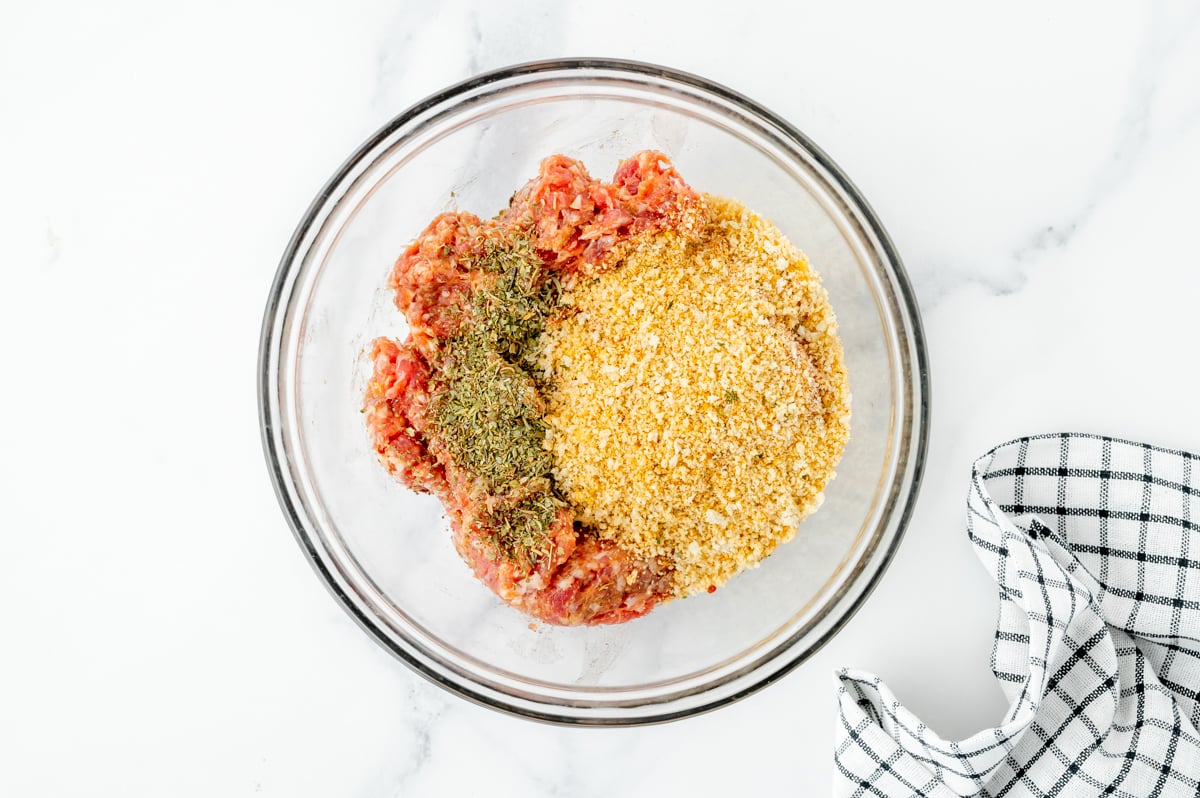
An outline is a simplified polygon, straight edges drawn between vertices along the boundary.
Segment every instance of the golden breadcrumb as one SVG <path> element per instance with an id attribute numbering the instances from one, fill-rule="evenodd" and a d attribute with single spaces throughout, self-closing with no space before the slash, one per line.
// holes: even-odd
<path id="1" fill-rule="evenodd" d="M 547 383 L 547 446 L 554 456 L 553 477 L 583 523 L 645 557 L 663 557 L 674 563 L 676 594 L 682 596 L 713 589 L 741 570 L 753 566 L 794 535 L 799 521 L 818 507 L 848 438 L 850 399 L 836 321 L 816 272 L 777 228 L 736 202 L 706 195 L 707 219 L 702 223 L 638 238 L 613 270 L 573 285 L 563 297 L 568 312 L 543 333 L 541 363 Z"/>

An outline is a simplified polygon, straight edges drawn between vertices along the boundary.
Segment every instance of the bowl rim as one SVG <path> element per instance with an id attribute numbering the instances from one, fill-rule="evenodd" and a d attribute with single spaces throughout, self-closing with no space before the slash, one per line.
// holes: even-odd
<path id="1" fill-rule="evenodd" d="M 566 726 L 634 726 L 658 724 L 706 713 L 748 697 L 782 678 L 819 651 L 840 632 L 873 593 L 892 561 L 905 535 L 920 491 L 927 457 L 931 398 L 927 347 L 919 307 L 900 256 L 874 210 L 836 163 L 803 133 L 781 117 L 737 91 L 691 73 L 651 63 L 623 59 L 582 57 L 522 62 L 475 75 L 429 95 L 390 119 L 351 153 L 325 183 L 305 211 L 286 246 L 273 279 L 265 306 L 258 351 L 257 390 L 260 436 L 267 467 L 279 505 L 304 555 L 338 603 L 376 642 L 425 679 L 473 703 L 517 717 Z M 774 670 L 732 693 L 669 712 L 650 712 L 628 717 L 578 716 L 534 709 L 525 704 L 501 702 L 443 674 L 381 632 L 343 588 L 321 556 L 288 489 L 286 448 L 276 446 L 272 401 L 273 374 L 271 366 L 278 346 L 274 333 L 288 279 L 306 237 L 336 189 L 371 151 L 424 112 L 492 83 L 544 73 L 574 70 L 600 70 L 668 80 L 720 97 L 767 124 L 811 156 L 862 215 L 890 268 L 901 316 L 908 322 L 912 377 L 916 387 L 911 420 L 916 432 L 904 462 L 897 472 L 901 481 L 911 467 L 910 489 L 902 503 L 880 519 L 881 526 L 892 516 L 896 518 L 896 531 L 872 572 L 851 579 L 865 578 L 860 591 L 815 641 L 789 658 L 787 646 L 775 658 L 782 660 Z M 873 556 L 868 548 L 863 559 Z"/>

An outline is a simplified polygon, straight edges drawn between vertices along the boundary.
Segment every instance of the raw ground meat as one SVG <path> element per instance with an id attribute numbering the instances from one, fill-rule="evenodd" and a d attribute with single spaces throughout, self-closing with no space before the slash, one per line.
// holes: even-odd
<path id="1" fill-rule="evenodd" d="M 364 411 L 369 432 L 383 466 L 411 489 L 439 496 L 450 518 L 455 548 L 481 581 L 506 602 L 545 622 L 564 625 L 618 623 L 643 615 L 672 595 L 672 573 L 663 561 L 641 559 L 610 541 L 603 541 L 577 523 L 569 507 L 559 508 L 548 530 L 548 553 L 533 562 L 505 555 L 483 521 L 490 508 L 522 497 L 490 494 L 475 477 L 456 464 L 430 423 L 431 380 L 437 368 L 440 344 L 471 323 L 472 293 L 496 276 L 474 268 L 488 241 L 518 233 L 530 236 L 544 267 L 566 275 L 599 273 L 619 255 L 620 244 L 634 234 L 675 225 L 699 200 L 662 153 L 643 152 L 619 165 L 612 184 L 593 180 L 579 162 L 557 154 L 542 161 L 538 176 L 515 194 L 507 211 L 486 222 L 467 212 L 438 215 L 398 259 L 388 281 L 397 305 L 409 321 L 411 335 L 401 344 L 386 338 L 375 340 L 371 354 L 374 371 L 366 392 Z"/>

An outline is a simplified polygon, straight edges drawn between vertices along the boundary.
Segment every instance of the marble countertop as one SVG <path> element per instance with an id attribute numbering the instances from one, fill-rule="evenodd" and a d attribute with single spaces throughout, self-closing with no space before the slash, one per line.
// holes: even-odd
<path id="1" fill-rule="evenodd" d="M 0 28 L 0 252 L 0 351 L 7 379 L 0 395 L 0 489 L 4 510 L 0 618 L 0 795 L 575 796 L 678 794 L 826 795 L 830 789 L 835 667 L 875 669 L 940 735 L 962 737 L 999 720 L 1006 707 L 988 668 L 996 588 L 975 560 L 963 528 L 969 465 L 979 453 L 1018 434 L 1088 430 L 1200 451 L 1195 353 L 1200 275 L 1194 241 L 1200 180 L 1200 7 L 1193 3 L 1008 3 L 1002 10 L 952 3 L 652 4 L 347 2 L 160 4 L 16 3 Z M 366 637 L 328 595 L 298 550 L 277 507 L 262 460 L 254 396 L 256 348 L 265 293 L 290 232 L 323 180 L 360 141 L 409 104 L 449 83 L 512 62 L 566 55 L 600 55 L 658 62 L 701 74 L 753 97 L 797 125 L 836 159 L 873 204 L 907 263 L 927 326 L 933 389 L 932 433 L 924 487 L 904 545 L 870 602 L 825 649 L 779 683 L 720 712 L 664 726 L 627 730 L 561 729 L 513 719 L 468 704 L 423 681 Z"/>

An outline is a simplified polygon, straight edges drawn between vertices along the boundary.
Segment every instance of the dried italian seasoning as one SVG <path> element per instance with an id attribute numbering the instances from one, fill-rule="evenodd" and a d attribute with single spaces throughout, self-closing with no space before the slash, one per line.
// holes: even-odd
<path id="1" fill-rule="evenodd" d="M 521 495 L 525 499 L 499 502 L 484 521 L 493 532 L 492 541 L 505 556 L 535 563 L 546 547 L 547 533 L 561 502 L 549 489 L 552 457 L 544 445 L 546 434 L 541 397 L 532 370 L 536 346 L 548 316 L 558 304 L 560 290 L 556 276 L 545 269 L 526 235 L 519 234 L 505 238 L 488 238 L 472 267 L 494 276 L 472 294 L 471 321 L 443 346 L 441 375 L 433 393 L 432 420 L 455 462 L 478 480 L 492 496 Z"/>
<path id="2" fill-rule="evenodd" d="M 525 559 L 534 564 L 549 553 L 550 540 L 547 532 L 561 507 L 566 503 L 551 492 L 548 488 L 516 501 L 500 503 L 484 513 L 482 521 L 491 541 L 502 555 L 510 559 Z"/>

